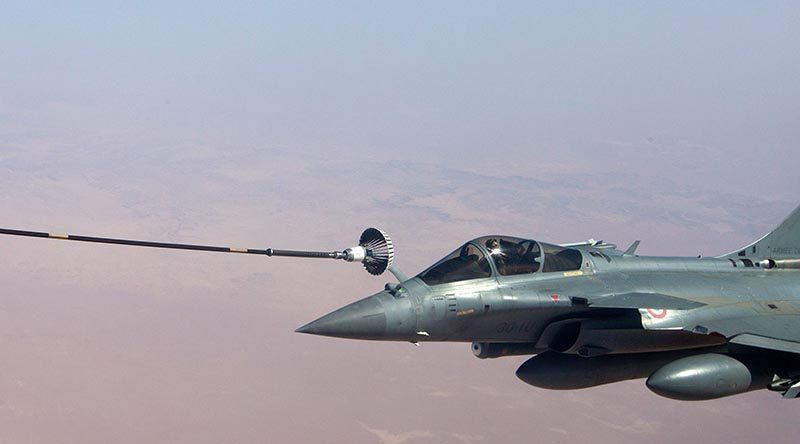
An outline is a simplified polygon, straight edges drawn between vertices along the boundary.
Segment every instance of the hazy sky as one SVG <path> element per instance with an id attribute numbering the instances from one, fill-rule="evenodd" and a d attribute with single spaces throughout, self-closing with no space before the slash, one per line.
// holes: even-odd
<path id="1" fill-rule="evenodd" d="M 643 254 L 712 254 L 730 251 L 765 233 L 800 203 L 800 6 L 795 2 L 553 2 L 458 2 L 205 3 L 5 2 L 0 22 L 0 227 L 255 247 L 340 249 L 351 245 L 366 226 L 387 228 L 397 243 L 399 267 L 414 274 L 467 239 L 490 231 L 560 242 L 599 238 L 624 244 L 641 238 Z M 3 238 L 0 247 L 0 441 L 5 442 L 342 442 L 377 443 L 580 442 L 793 442 L 800 405 L 765 391 L 704 403 L 678 403 L 654 396 L 640 380 L 577 392 L 550 392 L 529 387 L 513 376 L 524 357 L 482 361 L 473 358 L 467 344 L 396 344 L 337 340 L 294 334 L 293 328 L 380 288 L 388 278 L 372 278 L 356 265 L 134 249 Z"/>

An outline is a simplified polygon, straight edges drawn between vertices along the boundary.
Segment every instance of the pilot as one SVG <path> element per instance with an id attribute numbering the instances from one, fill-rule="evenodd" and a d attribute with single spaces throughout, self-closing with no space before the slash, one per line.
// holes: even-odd
<path id="1" fill-rule="evenodd" d="M 501 247 L 501 244 L 499 240 L 493 238 L 486 241 L 485 245 L 491 256 L 494 261 L 499 273 L 502 275 L 506 275 L 506 270 L 508 258 Z"/>
<path id="2" fill-rule="evenodd" d="M 485 245 L 490 254 L 494 256 L 497 255 L 501 255 L 502 253 L 498 239 L 491 238 L 493 239 L 486 240 Z"/>

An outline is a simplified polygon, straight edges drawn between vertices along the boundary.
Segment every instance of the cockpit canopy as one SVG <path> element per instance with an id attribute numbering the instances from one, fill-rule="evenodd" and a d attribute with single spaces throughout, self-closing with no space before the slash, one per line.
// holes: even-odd
<path id="1" fill-rule="evenodd" d="M 578 270 L 581 266 L 582 255 L 579 250 L 541 243 L 532 240 L 506 236 L 485 236 L 470 241 L 418 275 L 421 280 L 432 286 L 446 283 L 492 277 L 494 272 L 502 276 L 511 276 L 544 272 Z"/>

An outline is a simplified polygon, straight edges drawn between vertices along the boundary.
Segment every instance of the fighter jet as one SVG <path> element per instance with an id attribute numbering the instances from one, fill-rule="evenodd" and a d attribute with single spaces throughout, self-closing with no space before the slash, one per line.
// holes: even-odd
<path id="1" fill-rule="evenodd" d="M 330 252 L 217 247 L 0 229 L 1 234 L 149 247 L 294 257 L 330 258 L 363 263 L 368 272 L 377 276 L 388 270 L 399 280 L 380 291 L 328 314 L 295 330 L 301 333 L 351 339 L 421 343 L 435 341 L 470 342 L 473 354 L 480 359 L 533 354 L 515 373 L 524 382 L 540 388 L 560 390 L 579 389 L 626 380 L 646 378 L 646 386 L 658 395 L 680 400 L 708 400 L 765 388 L 782 394 L 783 398 L 800 397 L 800 206 L 774 230 L 746 247 L 715 257 L 657 257 L 636 255 L 639 240 L 622 252 L 612 244 L 594 240 L 562 245 L 503 235 L 484 236 L 468 241 L 414 277 L 408 278 L 393 266 L 394 246 L 387 233 L 374 228 L 366 229 L 356 247 Z"/>

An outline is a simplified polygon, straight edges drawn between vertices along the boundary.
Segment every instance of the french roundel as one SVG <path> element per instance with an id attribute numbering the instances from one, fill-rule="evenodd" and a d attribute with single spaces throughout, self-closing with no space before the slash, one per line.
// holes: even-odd
<path id="1" fill-rule="evenodd" d="M 654 318 L 659 319 L 666 317 L 667 313 L 667 309 L 652 309 L 648 308 L 646 310 L 649 315 Z"/>

